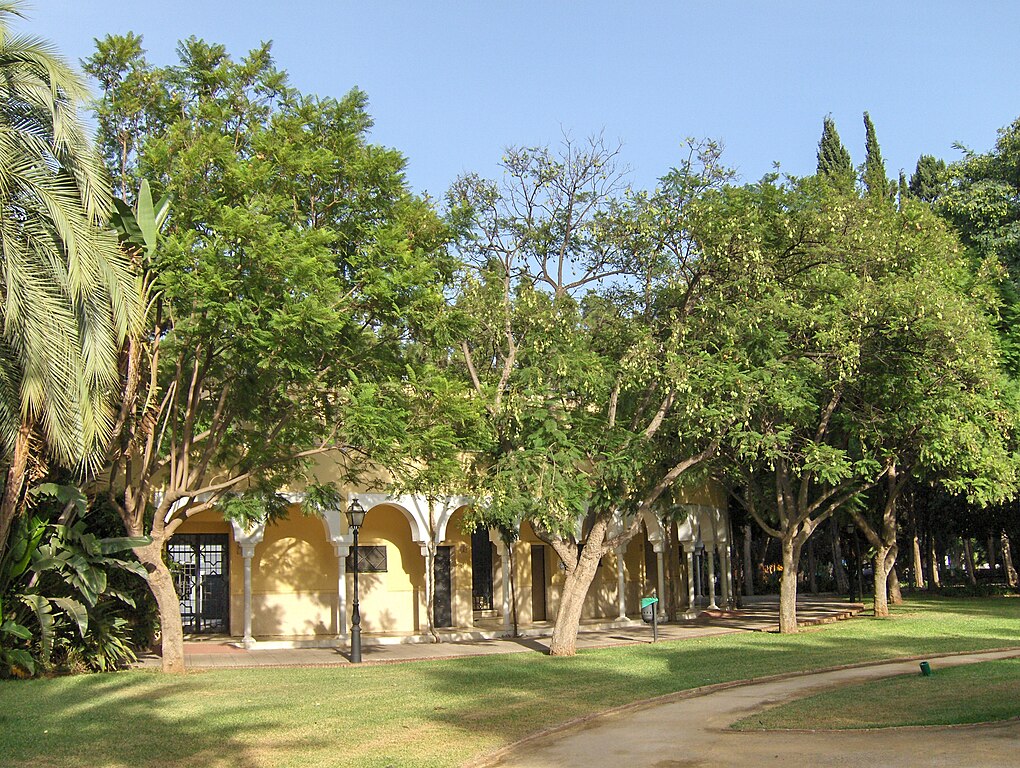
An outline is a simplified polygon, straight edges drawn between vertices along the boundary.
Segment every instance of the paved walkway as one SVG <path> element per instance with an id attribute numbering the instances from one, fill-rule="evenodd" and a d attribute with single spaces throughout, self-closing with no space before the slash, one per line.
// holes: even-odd
<path id="1" fill-rule="evenodd" d="M 501 638 L 440 642 L 394 642 L 400 638 L 363 635 L 363 663 L 386 663 L 503 653 L 547 652 L 552 625 L 528 628 L 535 635 L 516 639 Z M 346 648 L 260 648 L 246 649 L 237 647 L 236 639 L 219 638 L 185 643 L 185 665 L 191 669 L 275 666 L 329 666 L 349 664 Z M 659 625 L 658 632 L 659 640 L 676 640 L 747 631 L 778 631 L 778 597 L 751 598 L 741 610 L 707 612 L 695 621 Z M 627 626 L 601 627 L 594 625 L 582 626 L 577 641 L 578 649 L 647 643 L 652 641 L 652 627 L 634 619 Z M 849 617 L 862 610 L 863 605 L 832 597 L 808 597 L 798 601 L 798 619 L 805 624 L 823 623 Z M 140 667 L 159 667 L 160 659 L 153 655 L 140 659 Z"/>
<path id="2" fill-rule="evenodd" d="M 906 728 L 851 732 L 738 732 L 727 729 L 731 723 L 771 703 L 812 693 L 821 689 L 918 671 L 917 661 L 889 663 L 787 678 L 779 681 L 742 685 L 703 695 L 610 714 L 509 747 L 505 758 L 483 764 L 505 768 L 550 768 L 580 764 L 586 768 L 643 766 L 666 768 L 705 766 L 839 766 L 867 768 L 878 766 L 952 766 L 956 768 L 1016 765 L 1020 751 L 1020 721 L 1014 720 L 995 724 L 949 728 Z M 930 658 L 934 669 L 994 659 L 1020 656 L 1020 650 Z"/>

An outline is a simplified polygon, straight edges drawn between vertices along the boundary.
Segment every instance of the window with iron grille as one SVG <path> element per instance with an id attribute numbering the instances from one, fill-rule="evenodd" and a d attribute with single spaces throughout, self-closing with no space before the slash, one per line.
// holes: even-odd
<path id="1" fill-rule="evenodd" d="M 387 571 L 387 547 L 383 545 L 359 545 L 357 549 L 358 555 L 358 572 L 363 573 L 378 573 Z M 354 571 L 353 549 L 346 559 L 346 567 L 348 571 Z"/>

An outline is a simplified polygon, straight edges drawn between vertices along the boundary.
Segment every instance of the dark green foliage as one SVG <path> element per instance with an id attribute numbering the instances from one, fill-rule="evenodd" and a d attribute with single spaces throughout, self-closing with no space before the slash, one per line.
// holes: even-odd
<path id="1" fill-rule="evenodd" d="M 1020 119 L 1000 130 L 995 148 L 983 155 L 967 150 L 963 159 L 945 168 L 936 161 L 926 161 L 924 175 L 919 161 L 919 184 L 923 181 L 936 192 L 933 196 L 936 211 L 953 224 L 974 256 L 976 269 L 987 274 L 1004 278 L 997 281 L 1001 304 L 999 325 L 1002 351 L 1006 366 L 1015 380 L 1020 376 Z"/>
<path id="2" fill-rule="evenodd" d="M 870 196 L 877 198 L 888 198 L 890 191 L 889 182 L 877 138 L 874 125 L 868 113 L 864 112 L 866 155 L 862 170 L 862 181 L 866 193 Z"/>
<path id="3" fill-rule="evenodd" d="M 842 143 L 838 134 L 835 123 L 831 116 L 825 116 L 823 123 L 823 131 L 819 143 L 817 157 L 817 174 L 828 179 L 842 189 L 849 190 L 853 188 L 854 182 L 856 176 L 850 155 Z"/>
<path id="4" fill-rule="evenodd" d="M 104 671 L 123 666 L 136 659 L 129 620 L 137 606 L 133 595 L 145 574 L 139 563 L 113 556 L 145 541 L 131 538 L 101 538 L 87 529 L 83 520 L 75 519 L 86 512 L 86 500 L 74 487 L 45 484 L 33 490 L 38 500 L 32 514 L 22 518 L 13 532 L 11 546 L 0 564 L 0 673 L 23 676 L 54 668 L 86 669 Z M 135 583 L 123 588 L 115 572 L 128 573 Z"/>
<path id="5" fill-rule="evenodd" d="M 934 203 L 946 189 L 949 179 L 946 163 L 942 160 L 931 155 L 924 154 L 919 157 L 914 173 L 910 176 L 909 189 L 914 197 L 930 203 Z"/>

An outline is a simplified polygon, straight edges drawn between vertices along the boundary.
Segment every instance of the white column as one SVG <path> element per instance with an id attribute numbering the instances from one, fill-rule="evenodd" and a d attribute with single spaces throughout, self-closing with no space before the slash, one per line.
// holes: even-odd
<path id="1" fill-rule="evenodd" d="M 435 618 L 428 613 L 432 602 L 432 593 L 434 582 L 434 558 L 430 552 L 427 544 L 421 544 L 421 552 L 425 560 L 425 590 L 424 594 L 425 598 L 425 610 L 426 614 L 425 619 L 424 630 L 420 625 L 418 630 L 427 632 L 430 625 Z"/>
<path id="2" fill-rule="evenodd" d="M 346 558 L 350 550 L 349 545 L 334 544 L 335 553 L 338 561 L 337 600 L 337 607 L 336 611 L 337 619 L 336 635 L 338 641 L 345 641 L 348 634 L 347 609 Z"/>
<path id="3" fill-rule="evenodd" d="M 723 603 L 725 607 L 730 608 L 733 604 L 732 577 L 732 565 L 730 551 L 730 546 L 727 541 L 720 549 L 720 553 L 722 572 L 722 577 L 721 582 L 723 597 Z"/>
<path id="4" fill-rule="evenodd" d="M 719 609 L 716 600 L 715 575 L 715 546 L 713 542 L 712 548 L 706 548 L 706 552 L 708 557 L 708 571 L 707 576 L 709 595 L 709 609 Z"/>
<path id="5" fill-rule="evenodd" d="M 698 612 L 695 605 L 695 578 L 694 543 L 684 543 L 684 550 L 686 558 L 687 574 L 688 600 L 687 609 L 684 614 L 684 619 L 692 619 L 697 618 Z"/>
<path id="6" fill-rule="evenodd" d="M 618 619 L 623 620 L 627 619 L 626 610 L 626 594 L 625 571 L 625 561 L 624 563 L 625 550 L 625 546 L 617 546 L 614 550 L 617 562 L 618 596 Z"/>
<path id="7" fill-rule="evenodd" d="M 696 598 L 700 598 L 703 594 L 704 591 L 701 576 L 701 567 L 703 556 L 703 550 L 700 552 L 695 552 L 693 573 L 694 575 L 694 593 Z M 691 605 L 693 606 L 694 602 L 692 601 Z"/>
<path id="8" fill-rule="evenodd" d="M 665 620 L 665 597 L 664 584 L 665 584 L 664 571 L 663 542 L 657 542 L 653 544 L 653 548 L 656 554 L 657 576 L 657 594 L 658 602 L 656 605 L 656 611 L 659 621 Z"/>
<path id="9" fill-rule="evenodd" d="M 243 632 L 242 644 L 246 648 L 253 647 L 256 643 L 252 631 L 253 616 L 252 595 L 252 560 L 256 546 L 262 541 L 264 534 L 264 525 L 257 525 L 249 529 L 242 528 L 237 521 L 231 523 L 234 539 L 240 548 L 243 559 Z"/>
<path id="10" fill-rule="evenodd" d="M 243 629 L 244 633 L 242 642 L 245 648 L 251 648 L 256 644 L 252 634 L 252 576 L 251 567 L 255 544 L 241 546 L 243 561 Z"/>
<path id="11" fill-rule="evenodd" d="M 510 563 L 509 548 L 506 543 L 501 540 L 496 542 L 497 552 L 501 559 L 502 583 L 502 610 L 504 631 L 509 634 L 512 630 L 511 598 L 510 579 Z"/>

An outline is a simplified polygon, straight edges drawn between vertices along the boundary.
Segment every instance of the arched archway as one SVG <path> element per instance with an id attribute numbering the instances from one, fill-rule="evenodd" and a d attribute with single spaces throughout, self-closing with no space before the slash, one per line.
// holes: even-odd
<path id="1" fill-rule="evenodd" d="M 359 532 L 359 577 L 360 609 L 363 632 L 417 632 L 420 626 L 420 598 L 424 590 L 424 559 L 421 554 L 421 546 L 415 538 L 414 518 L 407 509 L 396 503 L 384 502 L 368 506 L 364 522 Z M 353 590 L 353 553 L 348 558 L 349 589 Z"/>

